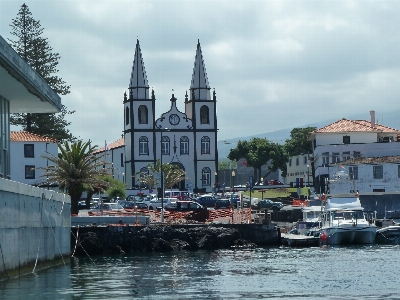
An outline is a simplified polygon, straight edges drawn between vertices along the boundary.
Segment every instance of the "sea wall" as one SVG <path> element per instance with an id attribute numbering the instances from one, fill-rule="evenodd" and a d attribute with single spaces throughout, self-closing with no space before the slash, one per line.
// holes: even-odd
<path id="1" fill-rule="evenodd" d="M 276 245 L 280 243 L 280 238 L 279 229 L 262 224 L 224 224 L 202 225 L 195 224 L 185 225 L 159 225 L 141 226 L 98 226 L 76 227 L 71 228 L 71 252 L 74 256 L 87 255 L 98 255 L 110 253 L 160 252 L 180 250 L 214 249 L 263 246 L 268 245 Z"/>
<path id="2" fill-rule="evenodd" d="M 70 197 L 66 195 L 20 183 L 9 180 L 0 179 L 0 279 L 18 276 L 39 268 L 50 265 L 59 263 L 62 259 L 68 259 L 70 252 Z"/>

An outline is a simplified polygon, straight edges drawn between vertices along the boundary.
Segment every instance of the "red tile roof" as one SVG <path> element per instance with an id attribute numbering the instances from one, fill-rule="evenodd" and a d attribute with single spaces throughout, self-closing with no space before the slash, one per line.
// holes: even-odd
<path id="1" fill-rule="evenodd" d="M 312 133 L 328 133 L 351 132 L 375 132 L 396 133 L 400 133 L 400 131 L 383 125 L 377 124 L 373 127 L 371 127 L 371 122 L 364 120 L 348 120 L 344 118 L 340 120 L 319 129 Z"/>
<path id="2" fill-rule="evenodd" d="M 122 138 L 118 140 L 111 143 L 107 145 L 109 150 L 116 149 L 124 146 L 125 145 L 124 140 L 124 138 Z M 105 150 L 105 146 L 93 152 L 94 154 L 104 152 Z"/>
<path id="3" fill-rule="evenodd" d="M 54 139 L 47 137 L 28 132 L 24 131 L 10 131 L 10 141 L 13 142 L 40 142 L 57 143 L 58 141 Z"/>

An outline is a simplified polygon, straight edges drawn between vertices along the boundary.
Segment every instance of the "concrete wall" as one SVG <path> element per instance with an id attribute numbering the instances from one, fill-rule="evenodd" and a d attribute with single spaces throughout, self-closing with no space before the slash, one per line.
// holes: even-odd
<path id="1" fill-rule="evenodd" d="M 68 260 L 70 252 L 70 196 L 8 180 L 0 179 L 0 279 L 24 274 L 33 270 L 37 259 L 38 259 L 36 268 L 53 264 L 60 262 L 62 257 L 64 261 Z"/>

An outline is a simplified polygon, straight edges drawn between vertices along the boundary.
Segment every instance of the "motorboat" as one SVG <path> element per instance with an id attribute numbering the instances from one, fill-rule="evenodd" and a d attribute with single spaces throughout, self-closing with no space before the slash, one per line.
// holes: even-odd
<path id="1" fill-rule="evenodd" d="M 322 210 L 322 214 L 320 236 L 321 241 L 329 245 L 356 244 L 369 244 L 374 243 L 377 229 L 376 225 L 368 221 L 365 216 L 358 196 L 336 195 L 338 196 L 328 196 Z"/>
<path id="2" fill-rule="evenodd" d="M 302 209 L 303 216 L 302 220 L 297 221 L 296 226 L 296 231 L 298 234 L 305 235 L 310 235 L 315 236 L 319 234 L 319 232 L 321 221 L 321 211 L 322 207 L 320 206 L 304 206 Z"/>
<path id="3" fill-rule="evenodd" d="M 385 227 L 378 229 L 377 228 L 376 237 L 376 243 L 385 244 L 399 244 L 400 242 L 400 226 L 398 225 L 391 225 L 386 227 Z"/>

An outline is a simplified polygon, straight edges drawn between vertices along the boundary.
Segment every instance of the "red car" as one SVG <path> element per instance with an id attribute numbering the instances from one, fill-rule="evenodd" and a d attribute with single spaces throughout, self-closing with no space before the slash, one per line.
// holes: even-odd
<path id="1" fill-rule="evenodd" d="M 267 182 L 269 183 L 267 184 L 272 185 L 283 185 L 285 184 L 277 180 L 271 180 Z"/>

